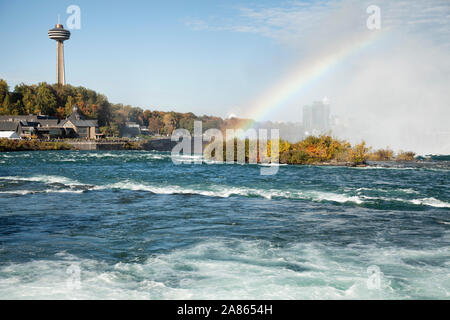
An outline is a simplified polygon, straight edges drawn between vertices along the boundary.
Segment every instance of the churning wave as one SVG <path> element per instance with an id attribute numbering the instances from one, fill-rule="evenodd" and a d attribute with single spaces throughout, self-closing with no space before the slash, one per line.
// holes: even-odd
<path id="1" fill-rule="evenodd" d="M 250 197 L 258 197 L 270 200 L 275 199 L 307 200 L 315 202 L 331 202 L 343 204 L 350 204 L 359 205 L 370 204 L 378 201 L 391 202 L 400 202 L 420 206 L 427 206 L 441 208 L 450 208 L 450 203 L 431 197 L 418 197 L 413 199 L 383 196 L 393 191 L 380 188 L 376 189 L 372 188 L 358 188 L 356 189 L 346 188 L 349 192 L 342 191 L 341 193 L 318 190 L 290 190 L 254 188 L 242 186 L 212 185 L 200 185 L 188 186 L 153 184 L 144 182 L 140 182 L 129 179 L 113 183 L 102 185 L 96 185 L 86 184 L 76 180 L 61 176 L 49 175 L 38 175 L 29 177 L 15 176 L 10 176 L 0 177 L 0 181 L 5 180 L 13 182 L 21 181 L 40 182 L 53 188 L 47 188 L 39 190 L 31 189 L 5 190 L 0 190 L 0 194 L 8 194 L 23 195 L 39 193 L 80 193 L 91 191 L 114 190 L 114 189 L 136 191 L 150 192 L 154 194 L 171 195 L 198 195 L 212 197 L 228 198 L 233 196 Z M 419 195 L 417 191 L 410 188 L 399 188 L 396 192 Z M 372 196 L 364 195 L 363 191 L 374 191 L 384 195 Z"/>
<path id="2" fill-rule="evenodd" d="M 142 183 L 130 180 L 126 180 L 110 184 L 102 185 L 92 185 L 84 184 L 78 181 L 59 176 L 49 176 L 41 175 L 30 177 L 16 177 L 12 176 L 6 177 L 0 177 L 0 180 L 3 179 L 15 181 L 25 181 L 42 182 L 48 184 L 58 184 L 67 186 L 71 189 L 21 190 L 16 190 L 0 191 L 2 193 L 24 195 L 32 193 L 71 192 L 79 193 L 90 190 L 105 190 L 118 189 L 136 191 L 144 191 L 156 194 L 171 194 L 198 195 L 212 197 L 228 198 L 232 196 L 255 197 L 259 197 L 267 199 L 281 198 L 290 199 L 299 199 L 317 201 L 329 201 L 342 203 L 353 202 L 360 205 L 363 201 L 359 198 L 355 196 L 348 196 L 344 194 L 338 194 L 330 192 L 310 191 L 287 191 L 272 189 L 261 189 L 245 187 L 240 187 L 216 185 L 212 185 L 207 189 L 174 185 L 161 186 Z M 81 187 L 77 190 L 72 187 Z"/>
<path id="3" fill-rule="evenodd" d="M 148 257 L 144 262 L 120 262 L 109 264 L 104 261 L 78 257 L 64 252 L 57 253 L 50 259 L 11 264 L 0 267 L 0 299 L 26 299 L 38 297 L 42 299 L 219 299 L 234 297 L 245 299 L 409 299 L 423 296 L 440 298 L 449 296 L 448 287 L 449 281 L 445 265 L 426 262 L 448 258 L 448 252 L 438 249 L 431 251 L 390 249 L 386 251 L 369 245 L 361 252 L 353 248 L 339 248 L 332 252 L 319 243 L 297 244 L 286 247 L 279 247 L 265 241 L 235 240 L 203 241 L 190 247 Z M 380 287 L 375 290 L 368 286 L 368 268 L 375 263 L 399 270 L 386 276 L 380 273 Z M 368 265 L 361 265 L 358 259 L 352 258 L 356 252 Z M 414 260 L 424 261 L 421 265 L 410 262 Z M 346 259 L 345 268 L 342 264 L 342 259 Z"/>
<path id="4" fill-rule="evenodd" d="M 60 176 L 48 175 L 36 175 L 34 176 L 27 177 L 17 176 L 8 176 L 0 177 L 0 179 L 16 181 L 24 181 L 39 182 L 43 182 L 49 184 L 54 183 L 58 183 L 66 185 L 72 185 L 81 184 L 75 180 Z"/>
<path id="5" fill-rule="evenodd" d="M 26 177 L 18 176 L 8 176 L 0 177 L 0 181 L 5 180 L 13 184 L 19 182 L 36 182 L 44 184 L 45 188 L 21 189 L 6 190 L 0 189 L 0 194 L 23 195 L 45 193 L 81 193 L 89 189 L 93 189 L 93 186 L 81 183 L 75 180 L 65 177 L 61 176 L 49 175 L 37 175 L 35 176 Z"/>

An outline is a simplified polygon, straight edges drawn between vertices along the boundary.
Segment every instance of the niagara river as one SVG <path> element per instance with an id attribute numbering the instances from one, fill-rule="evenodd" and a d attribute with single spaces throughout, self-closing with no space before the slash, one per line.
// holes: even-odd
<path id="1" fill-rule="evenodd" d="M 450 299 L 450 161 L 444 159 L 425 162 L 372 164 L 366 167 L 301 166 L 280 165 L 277 175 L 268 176 L 260 175 L 260 165 L 204 163 L 175 165 L 169 153 L 138 151 L 38 151 L 34 152 L 0 153 L 0 299 Z"/>

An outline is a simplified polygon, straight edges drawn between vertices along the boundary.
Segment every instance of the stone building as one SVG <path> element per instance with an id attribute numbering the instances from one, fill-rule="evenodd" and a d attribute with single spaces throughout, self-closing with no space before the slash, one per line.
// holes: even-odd
<path id="1" fill-rule="evenodd" d="M 61 126 L 67 129 L 69 128 L 73 130 L 78 138 L 93 139 L 98 139 L 102 135 L 98 129 L 98 120 L 89 120 L 84 117 L 78 110 L 76 104 L 73 108 L 72 114 L 64 120 L 62 121 Z"/>

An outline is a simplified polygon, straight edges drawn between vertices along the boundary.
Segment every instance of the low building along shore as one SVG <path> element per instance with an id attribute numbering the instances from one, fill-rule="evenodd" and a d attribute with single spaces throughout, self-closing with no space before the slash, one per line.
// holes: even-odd
<path id="1" fill-rule="evenodd" d="M 13 131 L 19 138 L 28 139 L 32 138 L 47 139 L 80 138 L 90 140 L 95 140 L 102 136 L 102 135 L 99 131 L 97 120 L 86 119 L 78 110 L 76 104 L 73 108 L 73 112 L 64 120 L 60 120 L 56 118 L 43 115 L 6 115 L 0 116 L 0 132 L 8 132 Z"/>

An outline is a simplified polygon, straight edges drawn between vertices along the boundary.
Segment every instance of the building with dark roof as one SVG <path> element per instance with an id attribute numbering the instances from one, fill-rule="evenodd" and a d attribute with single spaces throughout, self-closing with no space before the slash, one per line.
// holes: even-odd
<path id="1" fill-rule="evenodd" d="M 78 110 L 77 106 L 75 104 L 72 114 L 65 119 L 60 121 L 59 119 L 53 117 L 38 115 L 30 115 L 24 116 L 10 115 L 0 116 L 0 131 L 14 131 L 22 138 L 29 138 L 36 136 L 42 139 L 61 138 L 75 138 L 96 139 L 103 135 L 98 131 L 98 124 L 97 120 L 90 120 L 85 118 Z"/>
<path id="2" fill-rule="evenodd" d="M 36 115 L 29 115 L 23 116 L 25 115 L 0 115 L 0 121 L 22 121 L 37 122 L 38 118 L 38 116 Z"/>
<path id="3" fill-rule="evenodd" d="M 0 119 L 0 131 L 15 131 L 15 132 L 19 131 L 20 123 L 21 122 L 15 121 L 1 121 Z"/>
<path id="4" fill-rule="evenodd" d="M 11 118 L 8 118 L 4 117 L 0 118 L 0 131 L 12 131 L 16 132 L 17 135 L 22 138 L 31 138 L 32 134 L 35 132 L 35 128 L 40 124 L 37 122 L 29 122 L 24 120 L 20 120 L 15 117 L 17 116 L 7 116 Z M 7 120 L 2 120 L 4 119 L 9 119 Z"/>

